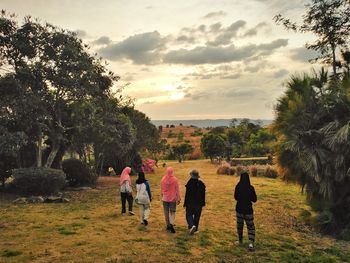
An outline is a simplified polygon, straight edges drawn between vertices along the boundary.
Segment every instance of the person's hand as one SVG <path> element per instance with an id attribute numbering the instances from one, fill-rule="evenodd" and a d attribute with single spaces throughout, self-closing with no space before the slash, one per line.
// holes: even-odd
<path id="1" fill-rule="evenodd" d="M 181 202 L 182 201 L 177 201 L 177 205 L 179 205 Z"/>

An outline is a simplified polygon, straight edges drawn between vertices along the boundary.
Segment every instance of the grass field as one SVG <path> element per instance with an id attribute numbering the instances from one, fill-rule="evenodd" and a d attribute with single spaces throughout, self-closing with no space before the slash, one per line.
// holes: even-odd
<path id="1" fill-rule="evenodd" d="M 301 214 L 310 209 L 305 201 L 305 196 L 301 195 L 299 186 L 287 184 L 277 179 L 251 178 L 259 199 L 255 206 L 256 230 L 256 252 L 247 252 L 247 239 L 242 248 L 233 244 L 237 238 L 235 229 L 234 202 L 232 196 L 233 189 L 239 178 L 232 176 L 215 175 L 216 165 L 203 161 L 188 161 L 180 164 L 175 162 L 167 164 L 174 167 L 181 185 L 181 195 L 184 196 L 184 186 L 188 178 L 189 169 L 196 168 L 200 171 L 202 179 L 207 184 L 207 205 L 203 211 L 199 233 L 193 236 L 188 236 L 183 205 L 178 206 L 175 222 L 176 234 L 166 233 L 160 198 L 159 184 L 165 168 L 158 168 L 156 175 L 148 175 L 154 196 L 149 226 L 146 228 L 140 225 L 137 216 L 121 216 L 119 194 L 117 190 L 118 178 L 101 178 L 96 189 L 80 192 L 68 192 L 71 202 L 66 204 L 40 204 L 14 205 L 6 198 L 0 196 L 0 262 L 176 262 L 350 262 L 350 243 L 335 240 L 329 237 L 320 236 L 302 223 L 299 219 Z M 134 212 L 139 212 L 136 206 Z"/>

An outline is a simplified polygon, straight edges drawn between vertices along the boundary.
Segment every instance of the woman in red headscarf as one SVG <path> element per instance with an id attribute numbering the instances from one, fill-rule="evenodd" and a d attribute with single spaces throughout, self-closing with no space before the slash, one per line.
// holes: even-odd
<path id="1" fill-rule="evenodd" d="M 132 190 L 131 181 L 130 177 L 131 169 L 130 167 L 126 167 L 122 172 L 120 178 L 120 190 L 122 206 L 122 214 L 123 216 L 126 212 L 126 201 L 128 201 L 129 211 L 129 215 L 134 215 L 134 212 L 132 211 L 133 205 L 133 201 Z"/>
<path id="2" fill-rule="evenodd" d="M 173 174 L 175 170 L 171 167 L 166 168 L 166 173 L 163 177 L 161 181 L 161 192 L 163 204 L 165 219 L 167 227 L 166 230 L 172 233 L 175 233 L 174 224 L 175 215 L 176 209 L 176 205 L 180 204 L 181 199 L 180 196 L 178 180 Z"/>

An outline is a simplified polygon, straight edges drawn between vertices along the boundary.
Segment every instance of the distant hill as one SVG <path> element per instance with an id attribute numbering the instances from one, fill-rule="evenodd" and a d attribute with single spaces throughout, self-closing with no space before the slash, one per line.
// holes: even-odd
<path id="1" fill-rule="evenodd" d="M 168 124 L 169 125 L 173 125 L 177 126 L 181 124 L 185 126 L 190 126 L 192 125 L 201 128 L 211 127 L 228 126 L 230 125 L 231 119 L 205 119 L 201 120 L 151 120 L 152 123 L 157 126 L 157 127 L 161 125 L 164 127 Z M 260 122 L 262 126 L 268 125 L 272 123 L 272 120 L 249 120 L 252 122 Z M 237 119 L 239 121 L 243 119 Z"/>

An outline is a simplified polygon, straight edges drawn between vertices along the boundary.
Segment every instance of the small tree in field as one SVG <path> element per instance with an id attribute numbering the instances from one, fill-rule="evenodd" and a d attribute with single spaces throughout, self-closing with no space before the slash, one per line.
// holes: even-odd
<path id="1" fill-rule="evenodd" d="M 226 145 L 225 140 L 221 135 L 215 134 L 206 134 L 201 140 L 201 150 L 205 156 L 210 158 L 211 162 L 215 157 L 219 156 L 223 156 L 225 153 Z"/>
<path id="2" fill-rule="evenodd" d="M 191 154 L 192 153 L 194 149 L 192 145 L 187 143 L 184 143 L 180 145 L 176 145 L 172 147 L 174 155 L 175 155 L 179 162 L 181 162 L 185 159 L 185 155 L 187 154 Z"/>

